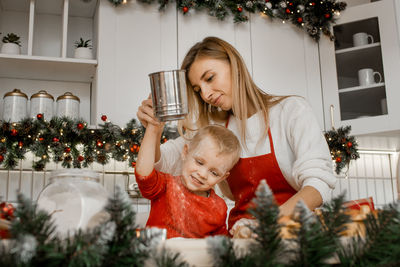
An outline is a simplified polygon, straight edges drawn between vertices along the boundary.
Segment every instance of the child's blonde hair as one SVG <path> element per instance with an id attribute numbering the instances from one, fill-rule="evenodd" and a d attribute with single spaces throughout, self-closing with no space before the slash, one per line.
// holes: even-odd
<path id="1" fill-rule="evenodd" d="M 199 129 L 191 140 L 189 144 L 189 151 L 193 151 L 197 149 L 201 142 L 205 137 L 210 137 L 214 141 L 218 148 L 219 153 L 223 155 L 230 155 L 232 158 L 232 163 L 231 167 L 233 167 L 238 161 L 240 157 L 241 149 L 239 141 L 232 131 L 222 126 L 218 125 L 210 125 Z"/>

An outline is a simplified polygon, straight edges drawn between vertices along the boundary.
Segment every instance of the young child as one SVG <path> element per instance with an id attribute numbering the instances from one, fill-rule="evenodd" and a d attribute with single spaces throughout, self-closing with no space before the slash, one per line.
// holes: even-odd
<path id="1" fill-rule="evenodd" d="M 156 146 L 159 141 L 163 127 L 148 124 L 137 159 L 135 171 L 136 180 L 143 196 L 151 200 L 151 210 L 146 226 L 167 229 L 167 238 L 177 237 L 194 238 L 201 238 L 213 235 L 227 235 L 226 223 L 227 207 L 224 200 L 214 193 L 213 186 L 222 181 L 229 175 L 229 170 L 236 164 L 239 159 L 241 149 L 238 139 L 231 131 L 222 126 L 212 125 L 200 129 L 187 145 L 185 144 L 182 153 L 182 171 L 180 176 L 174 176 L 154 170 Z"/>

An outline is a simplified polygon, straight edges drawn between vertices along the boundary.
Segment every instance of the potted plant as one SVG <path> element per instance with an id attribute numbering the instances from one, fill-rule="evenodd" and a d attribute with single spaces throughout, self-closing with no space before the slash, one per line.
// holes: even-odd
<path id="1" fill-rule="evenodd" d="M 93 58 L 92 51 L 91 52 L 92 45 L 90 44 L 91 40 L 90 39 L 86 40 L 85 40 L 82 38 L 80 38 L 80 40 L 75 42 L 75 48 L 74 57 L 77 58 L 87 59 L 91 59 Z"/>
<path id="2" fill-rule="evenodd" d="M 3 44 L 1 49 L 1 53 L 8 54 L 20 54 L 20 37 L 17 35 L 13 33 L 9 33 L 2 38 L 2 42 Z"/>

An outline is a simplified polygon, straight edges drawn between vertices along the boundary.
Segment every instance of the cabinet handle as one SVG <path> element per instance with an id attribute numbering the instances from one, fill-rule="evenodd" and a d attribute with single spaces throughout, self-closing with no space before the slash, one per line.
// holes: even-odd
<path id="1" fill-rule="evenodd" d="M 331 104 L 330 107 L 330 112 L 331 122 L 331 126 L 333 130 L 335 129 L 334 126 L 334 105 Z"/>

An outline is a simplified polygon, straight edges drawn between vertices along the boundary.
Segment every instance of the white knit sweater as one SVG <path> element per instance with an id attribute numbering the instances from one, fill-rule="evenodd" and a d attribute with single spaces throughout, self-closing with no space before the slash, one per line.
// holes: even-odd
<path id="1" fill-rule="evenodd" d="M 276 158 L 283 175 L 291 186 L 296 190 L 300 190 L 303 186 L 312 186 L 320 192 L 324 202 L 329 201 L 336 182 L 336 178 L 333 173 L 332 162 L 327 143 L 311 108 L 303 98 L 299 97 L 289 97 L 270 109 L 270 126 Z M 271 153 L 269 141 L 268 137 L 260 139 L 263 133 L 263 127 L 260 126 L 265 122 L 260 111 L 246 120 L 246 138 L 247 150 L 243 147 L 238 124 L 239 120 L 235 117 L 231 116 L 229 123 L 228 128 L 234 132 L 240 141 L 242 146 L 241 158 L 258 156 L 264 154 Z M 161 146 L 161 158 L 156 164 L 156 169 L 176 175 L 181 174 L 181 162 L 180 157 L 185 141 L 181 136 L 174 140 L 170 140 Z"/>

